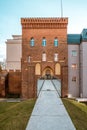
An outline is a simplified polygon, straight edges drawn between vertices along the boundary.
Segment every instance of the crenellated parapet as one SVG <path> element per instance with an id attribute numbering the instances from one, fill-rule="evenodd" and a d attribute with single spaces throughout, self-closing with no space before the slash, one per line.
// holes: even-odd
<path id="1" fill-rule="evenodd" d="M 56 29 L 61 28 L 67 28 L 68 20 L 68 18 L 21 18 L 21 22 L 23 30 L 24 29 L 28 29 L 26 28 L 33 29 L 31 28 L 35 29 L 39 29 L 40 27 L 40 29 L 51 28 L 51 29 L 54 28 Z"/>

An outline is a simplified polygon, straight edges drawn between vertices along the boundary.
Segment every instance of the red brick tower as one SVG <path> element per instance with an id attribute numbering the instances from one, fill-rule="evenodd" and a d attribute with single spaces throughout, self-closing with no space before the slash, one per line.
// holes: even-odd
<path id="1" fill-rule="evenodd" d="M 27 98 L 31 98 L 36 96 L 36 90 L 37 80 L 38 78 L 46 76 L 48 74 L 50 74 L 53 78 L 53 76 L 61 79 L 62 85 L 62 97 L 66 96 L 67 95 L 68 85 L 68 54 L 67 35 L 67 30 L 68 18 L 23 18 L 21 19 L 22 29 L 22 98 L 26 99 Z"/>

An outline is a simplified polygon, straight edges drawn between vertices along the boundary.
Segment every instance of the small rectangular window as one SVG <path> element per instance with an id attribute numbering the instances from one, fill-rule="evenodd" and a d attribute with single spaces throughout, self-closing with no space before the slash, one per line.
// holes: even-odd
<path id="1" fill-rule="evenodd" d="M 57 62 L 58 60 L 58 54 L 56 52 L 54 55 L 54 61 Z"/>
<path id="2" fill-rule="evenodd" d="M 77 51 L 76 50 L 72 50 L 72 56 L 77 56 Z"/>
<path id="3" fill-rule="evenodd" d="M 42 61 L 46 61 L 46 53 L 43 53 L 42 56 Z"/>
<path id="4" fill-rule="evenodd" d="M 28 58 L 28 63 L 30 63 L 31 59 L 30 55 Z"/>
<path id="5" fill-rule="evenodd" d="M 72 69 L 77 69 L 77 64 L 72 64 L 71 68 L 72 66 Z"/>
<path id="6" fill-rule="evenodd" d="M 72 79 L 72 81 L 76 82 L 76 76 L 73 76 Z"/>

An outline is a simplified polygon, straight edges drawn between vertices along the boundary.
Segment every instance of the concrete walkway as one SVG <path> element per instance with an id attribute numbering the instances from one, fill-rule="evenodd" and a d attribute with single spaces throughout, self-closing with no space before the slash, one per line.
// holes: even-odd
<path id="1" fill-rule="evenodd" d="M 50 80 L 46 80 L 44 83 L 43 87 L 36 102 L 36 103 L 31 116 L 30 119 L 26 128 L 26 130 L 76 130 L 66 110 L 56 90 L 55 89 L 55 88 Z"/>

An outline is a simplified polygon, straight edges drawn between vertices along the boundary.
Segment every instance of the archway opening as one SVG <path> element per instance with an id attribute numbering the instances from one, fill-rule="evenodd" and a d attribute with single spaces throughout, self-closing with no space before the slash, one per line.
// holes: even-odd
<path id="1" fill-rule="evenodd" d="M 46 79 L 51 79 L 53 76 L 53 69 L 52 71 L 51 66 L 50 68 L 49 66 L 45 68 L 42 73 L 42 77 L 44 77 Z"/>

